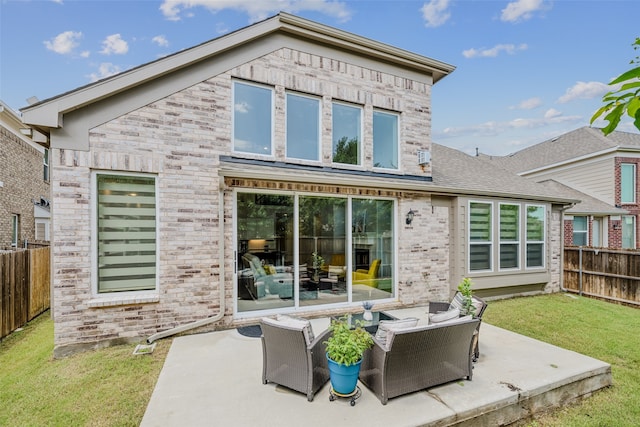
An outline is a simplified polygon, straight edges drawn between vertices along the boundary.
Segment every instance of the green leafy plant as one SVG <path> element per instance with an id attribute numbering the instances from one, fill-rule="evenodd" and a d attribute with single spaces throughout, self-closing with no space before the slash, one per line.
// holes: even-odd
<path id="1" fill-rule="evenodd" d="M 329 329 L 331 333 L 330 337 L 325 341 L 328 357 L 335 362 L 348 366 L 354 365 L 361 360 L 365 350 L 369 349 L 373 344 L 373 340 L 370 334 L 362 327 L 363 322 L 356 320 L 356 327 L 352 329 L 349 324 L 347 315 L 337 320 L 332 320 Z"/>
<path id="2" fill-rule="evenodd" d="M 602 129 L 603 133 L 607 135 L 614 131 L 617 127 L 625 111 L 634 120 L 633 124 L 640 131 L 640 67 L 636 67 L 622 74 L 608 84 L 611 86 L 621 84 L 620 88 L 605 94 L 602 101 L 605 105 L 598 109 L 589 122 L 592 124 L 596 119 L 605 114 L 604 119 L 610 123 Z M 633 44 L 635 50 L 640 49 L 640 38 L 637 38 Z M 629 63 L 640 63 L 640 55 Z"/>
<path id="3" fill-rule="evenodd" d="M 325 261 L 323 257 L 316 252 L 312 252 L 312 264 L 314 269 L 318 269 L 322 267 L 325 263 Z"/>
<path id="4" fill-rule="evenodd" d="M 464 313 L 460 313 L 463 315 L 468 315 L 475 316 L 475 308 L 472 297 L 473 295 L 472 286 L 472 282 L 470 278 L 464 278 L 459 284 L 457 288 L 460 293 L 464 299 L 464 305 L 463 307 Z"/>

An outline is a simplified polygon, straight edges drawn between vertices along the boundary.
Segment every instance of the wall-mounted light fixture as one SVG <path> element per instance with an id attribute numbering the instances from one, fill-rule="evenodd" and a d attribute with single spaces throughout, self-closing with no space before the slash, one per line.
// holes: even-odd
<path id="1" fill-rule="evenodd" d="M 406 224 L 409 225 L 412 223 L 414 216 L 416 212 L 411 209 L 410 209 L 406 216 Z"/>

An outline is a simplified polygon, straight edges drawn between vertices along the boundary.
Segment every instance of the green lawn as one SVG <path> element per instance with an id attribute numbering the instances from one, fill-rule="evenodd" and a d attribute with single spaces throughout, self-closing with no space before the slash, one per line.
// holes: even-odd
<path id="1" fill-rule="evenodd" d="M 490 302 L 482 321 L 571 350 L 593 357 L 611 364 L 614 384 L 611 388 L 598 392 L 581 402 L 547 414 L 528 424 L 534 426 L 638 426 L 640 421 L 640 404 L 637 399 L 640 394 L 640 309 L 617 305 L 597 300 L 565 294 L 548 295 Z"/>
<path id="2" fill-rule="evenodd" d="M 46 313 L 0 343 L 0 426 L 136 426 L 140 423 L 171 342 L 168 338 L 159 342 L 153 355 L 133 356 L 134 345 L 126 345 L 82 353 L 62 359 L 53 360 L 53 324 Z M 640 419 L 640 374 L 638 369 L 640 365 L 640 310 L 585 298 L 578 298 L 563 294 L 557 294 L 491 302 L 484 316 L 486 322 L 606 361 L 612 365 L 614 386 L 599 392 L 577 404 L 563 408 L 527 424 L 534 426 L 637 426 Z"/>

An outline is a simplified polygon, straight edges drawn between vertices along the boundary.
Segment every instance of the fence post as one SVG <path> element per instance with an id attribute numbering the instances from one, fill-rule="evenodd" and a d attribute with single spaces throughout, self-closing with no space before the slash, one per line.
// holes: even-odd
<path id="1" fill-rule="evenodd" d="M 579 248 L 579 295 L 582 296 L 582 262 L 583 248 L 581 245 Z"/>

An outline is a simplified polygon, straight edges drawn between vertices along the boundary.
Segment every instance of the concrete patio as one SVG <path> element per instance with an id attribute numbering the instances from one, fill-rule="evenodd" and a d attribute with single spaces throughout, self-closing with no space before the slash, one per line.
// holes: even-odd
<path id="1" fill-rule="evenodd" d="M 607 363 L 483 323 L 480 335 L 480 360 L 475 364 L 473 381 L 462 380 L 392 399 L 385 406 L 365 387 L 361 385 L 362 395 L 353 408 L 347 399 L 329 400 L 329 382 L 317 393 L 313 402 L 307 402 L 306 396 L 274 384 L 261 384 L 262 352 L 260 339 L 245 337 L 232 330 L 179 337 L 174 340 L 140 426 L 269 426 L 384 425 L 395 426 L 507 425 L 541 411 L 560 406 L 612 384 L 611 367 Z M 397 317 L 415 316 L 424 319 L 427 311 L 420 307 L 388 311 Z M 328 326 L 329 319 L 313 319 L 313 331 L 320 332 Z"/>

